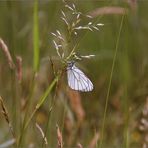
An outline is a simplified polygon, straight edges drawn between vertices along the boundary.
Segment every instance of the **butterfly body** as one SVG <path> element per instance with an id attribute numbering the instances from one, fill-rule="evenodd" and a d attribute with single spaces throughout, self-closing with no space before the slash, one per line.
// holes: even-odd
<path id="1" fill-rule="evenodd" d="M 73 61 L 72 61 L 68 63 L 67 70 L 67 74 L 68 84 L 70 88 L 76 90 L 84 92 L 92 91 L 93 89 L 93 85 L 91 81 L 89 79 L 80 69 L 75 66 L 75 62 Z"/>

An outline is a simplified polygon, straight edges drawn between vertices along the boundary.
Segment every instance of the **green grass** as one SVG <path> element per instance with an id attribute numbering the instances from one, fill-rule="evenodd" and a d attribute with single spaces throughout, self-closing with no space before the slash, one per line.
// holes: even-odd
<path id="1" fill-rule="evenodd" d="M 103 121 L 101 131 L 101 137 L 99 147 L 101 148 L 103 144 L 104 132 L 106 119 L 106 115 L 107 111 L 109 98 L 110 96 L 110 92 L 112 81 L 112 79 L 114 71 L 116 61 L 118 48 L 120 37 L 123 24 L 124 18 L 124 14 L 122 17 L 121 23 L 119 28 L 119 32 L 117 38 L 116 46 L 115 47 L 115 51 L 112 64 L 111 69 L 110 77 L 108 86 L 106 99 L 104 112 L 103 115 L 104 113 L 103 117 Z"/>
<path id="2" fill-rule="evenodd" d="M 39 27 L 38 16 L 38 0 L 35 0 L 34 4 L 33 19 L 33 43 L 34 55 L 33 59 L 34 59 L 33 67 L 35 72 L 37 72 L 39 67 L 39 58 L 40 52 L 39 48 L 40 50 L 39 43 L 39 29 L 38 25 Z"/>
<path id="3" fill-rule="evenodd" d="M 0 1 L 0 38 L 2 38 L 8 47 L 16 67 L 16 69 L 10 69 L 5 55 L 0 47 L 0 95 L 7 110 L 10 122 L 13 128 L 14 136 L 11 134 L 10 127 L 6 121 L 6 117 L 4 113 L 0 113 L 0 145 L 15 137 L 17 142 L 11 147 L 26 147 L 33 143 L 35 147 L 57 147 L 58 141 L 56 127 L 57 123 L 62 132 L 64 147 L 74 148 L 79 142 L 84 147 L 88 147 L 93 139 L 95 133 L 99 133 L 99 137 L 94 145 L 94 148 L 138 148 L 142 146 L 145 133 L 139 130 L 140 121 L 145 102 L 147 96 L 148 76 L 147 78 L 148 68 L 148 62 L 147 57 L 148 53 L 147 46 L 148 23 L 147 8 L 148 2 L 144 1 L 140 1 L 136 3 L 121 2 L 116 0 L 111 1 L 93 1 L 89 0 L 84 3 L 75 0 L 76 8 L 85 14 L 98 8 L 109 6 L 122 7 L 128 9 L 128 13 L 124 15 L 116 14 L 104 14 L 93 19 L 88 20 L 91 21 L 106 24 L 97 31 L 90 32 L 80 31 L 75 39 L 72 35 L 69 43 L 64 45 L 64 50 L 68 55 L 75 45 L 77 53 L 81 55 L 96 54 L 94 58 L 82 60 L 78 62 L 78 66 L 85 72 L 92 81 L 94 85 L 94 91 L 87 93 L 81 93 L 73 95 L 69 90 L 66 77 L 66 71 L 60 73 L 64 66 L 56 57 L 57 53 L 53 45 L 53 38 L 50 32 L 55 32 L 58 28 L 64 36 L 64 39 L 69 37 L 67 29 L 60 18 L 62 9 L 66 10 L 62 1 L 40 1 L 36 0 L 31 2 L 19 1 Z M 17 70 L 16 55 L 22 56 L 22 79 L 19 83 L 17 77 Z M 46 136 L 48 141 L 48 146 L 45 145 L 42 135 L 35 126 L 36 121 L 38 123 Z M 82 25 L 86 23 L 88 19 L 84 17 L 81 24 Z M 69 11 L 66 15 L 71 19 Z M 51 56 L 51 61 L 47 60 Z M 54 68 L 57 73 L 53 73 Z M 1 106 L 0 110 L 3 110 Z"/>

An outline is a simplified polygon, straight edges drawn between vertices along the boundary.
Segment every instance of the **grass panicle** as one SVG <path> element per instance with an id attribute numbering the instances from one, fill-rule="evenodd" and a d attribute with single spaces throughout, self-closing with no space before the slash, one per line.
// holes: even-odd
<path id="1" fill-rule="evenodd" d="M 10 121 L 10 120 L 7 109 L 1 96 L 0 97 L 0 102 L 2 110 L 1 114 L 2 113 L 3 114 L 6 121 L 9 127 L 9 129 L 14 139 L 15 139 L 15 136 L 12 125 Z"/>
<path id="2" fill-rule="evenodd" d="M 8 62 L 10 69 L 14 69 L 15 67 L 15 65 L 12 58 L 9 50 L 7 46 L 4 41 L 0 38 L 0 47 L 3 51 Z"/>

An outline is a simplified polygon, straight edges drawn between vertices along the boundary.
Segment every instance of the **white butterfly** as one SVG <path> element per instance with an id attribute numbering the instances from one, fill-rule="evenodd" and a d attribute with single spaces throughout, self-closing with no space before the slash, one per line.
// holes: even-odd
<path id="1" fill-rule="evenodd" d="M 74 63 L 76 62 L 71 61 L 73 62 L 69 62 L 67 68 L 67 74 L 68 84 L 70 88 L 76 90 L 84 92 L 92 91 L 93 89 L 93 85 L 92 83 L 86 75 L 80 70 L 76 67 Z"/>

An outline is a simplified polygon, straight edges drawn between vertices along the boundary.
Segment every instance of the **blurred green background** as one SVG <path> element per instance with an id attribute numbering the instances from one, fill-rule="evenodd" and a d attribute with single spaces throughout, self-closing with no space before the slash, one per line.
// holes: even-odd
<path id="1" fill-rule="evenodd" d="M 83 33 L 77 36 L 80 43 L 78 50 L 79 54 L 85 55 L 90 54 L 97 55 L 92 59 L 79 62 L 81 68 L 92 81 L 94 85 L 94 91 L 87 93 L 76 93 L 74 98 L 73 93 L 68 91 L 66 74 L 63 75 L 62 79 L 59 83 L 59 87 L 55 99 L 55 105 L 50 115 L 50 119 L 47 134 L 47 138 L 49 143 L 49 147 L 56 147 L 57 143 L 56 128 L 56 124 L 58 124 L 63 134 L 64 147 L 76 147 L 77 143 L 81 143 L 84 147 L 88 147 L 94 138 L 95 133 L 98 133 L 100 136 L 97 143 L 94 147 L 99 147 L 106 99 L 113 60 L 118 38 L 119 40 L 118 49 L 113 74 L 110 92 L 105 123 L 103 143 L 103 148 L 138 148 L 143 146 L 146 131 L 139 131 L 140 121 L 143 115 L 142 112 L 146 103 L 146 98 L 148 94 L 148 79 L 147 75 L 148 71 L 148 43 L 147 39 L 148 31 L 148 1 L 124 0 L 114 0 L 110 1 L 100 0 L 84 0 L 80 1 L 68 1 L 75 4 L 78 10 L 86 14 L 103 7 L 120 7 L 124 8 L 128 11 L 124 16 L 120 36 L 118 37 L 123 14 L 119 14 L 113 10 L 114 14 L 111 11 L 110 14 L 102 14 L 95 17 L 94 20 L 105 25 L 98 31 Z M 15 56 L 18 55 L 22 57 L 22 71 L 23 77 L 21 83 L 18 83 L 13 71 L 9 69 L 6 58 L 1 49 L 0 54 L 0 94 L 3 98 L 11 121 L 15 132 L 18 137 L 21 132 L 21 126 L 26 110 L 25 104 L 30 92 L 31 83 L 33 75 L 33 30 L 34 0 L 15 1 L 0 1 L 0 36 L 7 45 L 16 64 Z M 65 28 L 61 19 L 61 10 L 65 9 L 62 1 L 50 0 L 40 0 L 38 4 L 39 41 L 40 59 L 38 78 L 36 79 L 35 88 L 33 93 L 32 110 L 38 99 L 43 93 L 54 77 L 50 62 L 48 62 L 47 57 L 53 57 L 57 55 L 53 45 L 51 33 L 57 29 L 64 33 Z M 35 126 L 35 122 L 39 123 L 44 131 L 49 117 L 49 105 L 55 93 L 55 88 L 50 94 L 44 104 L 37 113 L 30 124 L 29 129 L 24 139 L 24 147 L 32 144 L 35 147 L 41 147 L 43 138 Z M 0 116 L 0 144 L 12 138 L 5 120 L 3 116 Z M 21 108 L 17 109 L 18 105 Z M 52 61 L 56 63 L 58 61 Z"/>

